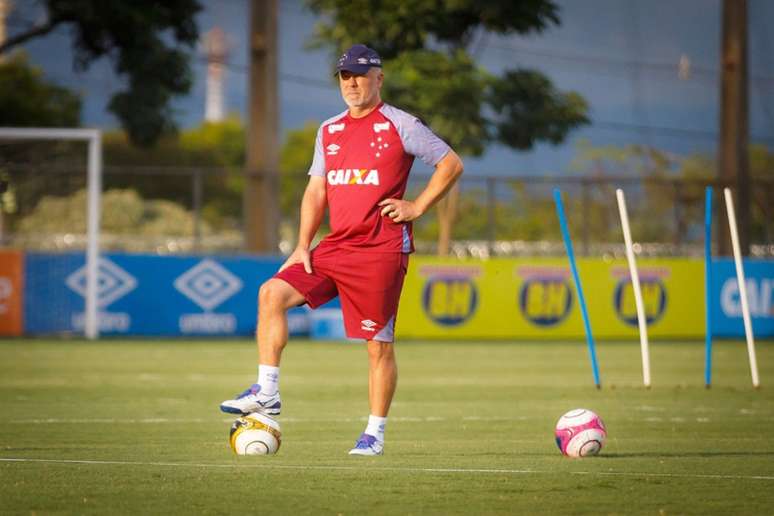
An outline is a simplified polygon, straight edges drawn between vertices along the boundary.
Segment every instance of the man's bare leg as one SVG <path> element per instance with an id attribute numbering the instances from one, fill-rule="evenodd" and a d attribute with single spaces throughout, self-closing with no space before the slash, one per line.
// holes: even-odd
<path id="1" fill-rule="evenodd" d="M 369 360 L 369 402 L 371 415 L 382 417 L 387 417 L 397 383 L 397 365 L 394 352 L 394 344 L 371 340 L 367 344 Z"/>
<path id="2" fill-rule="evenodd" d="M 273 278 L 263 284 L 259 291 L 259 317 L 257 335 L 259 357 L 258 378 L 254 384 L 234 399 L 224 401 L 220 407 L 223 412 L 243 414 L 257 412 L 272 416 L 280 415 L 281 403 L 279 393 L 279 366 L 282 352 L 287 342 L 288 335 L 287 320 L 287 309 L 305 302 L 304 297 L 293 287 L 285 281 Z"/>
<path id="3" fill-rule="evenodd" d="M 349 453 L 353 455 L 364 455 L 368 456 L 379 455 L 383 454 L 385 426 L 388 414 L 397 383 L 397 366 L 393 344 L 371 340 L 366 343 L 369 360 L 369 398 L 370 414 L 366 428 L 354 447 Z"/>
<path id="4" fill-rule="evenodd" d="M 280 279 L 272 278 L 263 284 L 259 291 L 259 305 L 258 324 L 256 333 L 259 358 L 259 364 L 263 364 L 278 367 L 280 363 L 281 355 L 288 339 L 287 311 L 291 308 L 305 302 L 304 296 L 288 283 Z"/>

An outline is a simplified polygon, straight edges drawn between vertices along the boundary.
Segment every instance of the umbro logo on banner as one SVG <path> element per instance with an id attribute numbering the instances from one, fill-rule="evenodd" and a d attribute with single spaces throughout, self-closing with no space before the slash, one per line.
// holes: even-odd
<path id="1" fill-rule="evenodd" d="M 98 262 L 97 283 L 97 305 L 99 309 L 104 309 L 136 288 L 137 282 L 133 276 L 107 258 L 101 257 Z M 66 277 L 65 284 L 72 290 L 85 298 L 87 277 L 86 265 L 84 265 Z"/>
<path id="2" fill-rule="evenodd" d="M 174 283 L 175 288 L 204 310 L 208 311 L 215 308 L 241 290 L 243 285 L 241 280 L 221 265 L 211 259 L 205 259 L 178 277 Z"/>

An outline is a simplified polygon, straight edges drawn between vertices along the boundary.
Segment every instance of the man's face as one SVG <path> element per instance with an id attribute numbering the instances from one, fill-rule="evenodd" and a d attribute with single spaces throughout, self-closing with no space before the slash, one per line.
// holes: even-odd
<path id="1" fill-rule="evenodd" d="M 359 108 L 373 105 L 379 97 L 379 93 L 383 80 L 383 75 L 380 69 L 372 66 L 366 74 L 362 75 L 358 75 L 348 71 L 339 71 L 339 83 L 342 96 L 346 104 L 350 107 L 355 107 Z"/>

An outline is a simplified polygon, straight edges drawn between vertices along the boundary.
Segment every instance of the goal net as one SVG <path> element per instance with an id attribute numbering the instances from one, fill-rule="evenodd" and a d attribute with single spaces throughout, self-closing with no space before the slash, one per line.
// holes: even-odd
<path id="1" fill-rule="evenodd" d="M 0 250 L 12 258 L 15 250 L 41 253 L 26 260 L 27 267 L 39 267 L 43 272 L 37 275 L 28 270 L 23 277 L 37 285 L 27 285 L 25 291 L 38 293 L 34 298 L 28 296 L 20 302 L 24 318 L 33 319 L 44 312 L 48 320 L 56 320 L 56 300 L 46 298 L 45 284 L 54 273 L 45 269 L 45 254 L 66 251 L 75 253 L 74 257 L 84 264 L 66 278 L 67 286 L 83 299 L 83 311 L 57 328 L 52 327 L 50 333 L 72 332 L 82 333 L 90 340 L 99 337 L 98 311 L 99 281 L 99 248 L 102 169 L 102 147 L 100 130 L 91 129 L 28 128 L 0 128 Z M 22 280 L 2 277 L 3 292 L 10 295 L 14 287 L 19 288 Z M 0 304 L 0 315 L 10 310 L 11 303 Z M 85 256 L 77 257 L 81 251 Z"/>

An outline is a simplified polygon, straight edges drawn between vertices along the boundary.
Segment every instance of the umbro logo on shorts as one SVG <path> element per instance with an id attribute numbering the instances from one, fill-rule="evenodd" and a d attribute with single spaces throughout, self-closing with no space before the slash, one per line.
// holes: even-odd
<path id="1" fill-rule="evenodd" d="M 362 330 L 374 332 L 375 330 L 373 327 L 377 325 L 377 323 L 371 320 L 367 319 L 361 321 L 361 328 Z"/>

